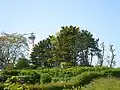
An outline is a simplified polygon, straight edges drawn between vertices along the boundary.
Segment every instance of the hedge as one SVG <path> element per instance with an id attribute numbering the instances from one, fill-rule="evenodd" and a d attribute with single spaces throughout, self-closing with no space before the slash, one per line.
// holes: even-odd
<path id="1" fill-rule="evenodd" d="M 39 85 L 35 84 L 37 85 L 32 85 L 28 84 L 22 85 L 20 86 L 23 86 L 23 89 L 28 88 L 30 90 L 57 90 L 68 89 L 69 87 L 69 89 L 80 86 L 80 87 L 84 86 L 84 85 L 89 83 L 91 81 L 96 78 L 103 77 L 111 77 L 109 76 L 116 77 L 120 77 L 120 69 L 119 68 L 117 69 L 112 69 L 99 72 L 94 71 L 90 72 L 85 72 L 74 77 L 73 76 L 69 82 L 59 82 L 55 83 L 43 84 Z"/>

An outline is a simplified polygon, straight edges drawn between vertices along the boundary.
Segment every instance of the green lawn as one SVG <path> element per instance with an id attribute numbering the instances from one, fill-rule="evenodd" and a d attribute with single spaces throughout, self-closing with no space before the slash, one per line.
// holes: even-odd
<path id="1" fill-rule="evenodd" d="M 97 79 L 92 82 L 89 84 L 83 87 L 82 90 L 120 90 L 120 79 L 116 78 L 99 78 L 101 79 Z"/>

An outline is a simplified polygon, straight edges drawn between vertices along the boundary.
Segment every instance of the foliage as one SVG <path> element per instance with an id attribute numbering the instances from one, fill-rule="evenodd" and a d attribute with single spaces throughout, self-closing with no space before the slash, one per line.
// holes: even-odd
<path id="1" fill-rule="evenodd" d="M 17 76 L 13 76 L 10 78 L 8 78 L 4 84 L 4 90 L 25 90 L 23 89 L 27 90 L 26 89 L 28 90 L 27 85 L 25 88 L 24 85 L 26 84 L 22 84 L 19 82 L 19 78 Z"/>
<path id="2" fill-rule="evenodd" d="M 39 74 L 46 73 L 50 75 L 51 77 L 56 78 L 56 77 L 61 78 L 67 78 L 72 77 L 87 71 L 102 71 L 110 68 L 104 67 L 72 67 L 70 68 L 61 69 L 55 68 L 49 69 L 37 70 L 37 71 Z"/>
<path id="3" fill-rule="evenodd" d="M 4 86 L 5 88 L 4 84 L 5 83 L 0 83 L 0 90 L 4 90 Z"/>
<path id="4" fill-rule="evenodd" d="M 29 67 L 29 63 L 28 59 L 24 58 L 19 58 L 19 59 L 16 65 L 15 66 L 16 69 L 24 69 Z"/>
<path id="5" fill-rule="evenodd" d="M 33 84 L 41 82 L 40 81 L 40 76 L 36 71 L 30 70 L 23 70 L 19 73 L 19 77 L 22 81 L 23 80 L 24 83 L 28 83 Z"/>
<path id="6" fill-rule="evenodd" d="M 3 82 L 7 80 L 7 78 L 11 78 L 13 76 L 17 76 L 19 79 L 21 84 L 22 83 L 26 83 L 31 84 L 29 83 L 33 84 L 36 83 L 40 83 L 40 81 L 42 81 L 41 78 L 42 80 L 41 76 L 42 74 L 45 75 L 47 74 L 48 76 L 48 73 L 51 78 L 51 80 L 49 81 L 54 82 L 64 82 L 62 81 L 66 82 L 70 80 L 71 78 L 72 77 L 73 77 L 87 71 L 101 71 L 109 69 L 110 68 L 104 67 L 94 67 L 96 68 L 92 67 L 72 67 L 70 68 L 60 69 L 56 68 L 48 69 L 42 69 L 44 68 L 37 70 L 27 70 L 29 69 L 25 70 L 13 70 L 9 71 L 5 70 L 1 71 L 0 76 L 1 76 L 0 78 L 0 82 Z M 44 77 L 43 79 L 45 79 Z"/>
<path id="7" fill-rule="evenodd" d="M 1 74 L 4 75 L 17 76 L 20 72 L 20 70 L 15 70 L 7 71 L 9 70 L 5 70 L 1 71 Z"/>
<path id="8" fill-rule="evenodd" d="M 73 65 L 70 64 L 72 63 L 61 62 L 61 68 L 67 68 Z"/>
<path id="9" fill-rule="evenodd" d="M 90 82 L 94 79 L 101 77 L 116 77 L 120 78 L 120 68 L 116 68 L 116 69 L 112 68 L 115 64 L 115 60 L 114 60 L 116 55 L 114 53 L 115 49 L 113 49 L 113 45 L 110 45 L 111 58 L 109 55 L 108 60 L 108 64 L 110 68 L 106 67 L 91 67 L 92 65 L 93 60 L 94 56 L 98 56 L 98 62 L 99 66 L 103 66 L 104 58 L 104 54 L 105 46 L 102 42 L 101 49 L 101 51 L 98 44 L 99 44 L 99 39 L 94 39 L 93 34 L 86 30 L 82 30 L 81 31 L 79 27 L 74 26 L 70 25 L 72 26 L 63 26 L 57 34 L 49 36 L 48 38 L 42 40 L 37 44 L 35 46 L 31 55 L 30 64 L 29 62 L 25 57 L 27 54 L 28 49 L 28 45 L 26 37 L 24 35 L 15 33 L 13 34 L 2 33 L 2 36 L 0 36 L 0 66 L 5 68 L 5 70 L 1 71 L 0 74 L 0 82 L 4 83 L 4 85 L 0 83 L 0 89 L 11 90 L 52 90 L 75 89 L 79 89 Z M 27 68 L 31 65 L 32 70 Z M 17 67 L 13 68 L 16 62 L 17 62 L 16 66 Z M 36 69 L 37 67 L 37 71 L 32 69 Z M 20 70 L 22 69 L 26 69 L 24 70 Z M 76 67 L 71 67 L 74 66 Z"/>
<path id="10" fill-rule="evenodd" d="M 75 45 L 77 40 L 77 38 L 79 31 L 79 27 L 73 26 L 65 26 L 61 27 L 61 30 L 57 33 L 56 37 L 57 41 L 57 45 L 54 45 L 57 47 L 55 48 L 57 52 L 54 53 L 55 58 L 57 55 L 57 59 L 63 62 L 69 62 L 70 63 L 71 61 L 72 64 L 76 64 L 76 62 L 77 50 L 76 52 L 77 48 Z"/>
<path id="11" fill-rule="evenodd" d="M 110 72 L 112 70 L 113 72 L 111 73 L 118 72 L 119 72 L 120 75 L 120 69 L 111 69 L 111 70 L 107 70 L 102 72 L 103 71 L 99 72 L 85 72 L 72 78 L 71 79 L 70 81 L 66 82 L 59 82 L 47 84 L 44 84 L 43 87 L 44 89 L 42 90 L 47 90 L 45 89 L 52 90 L 59 90 L 68 89 L 66 88 L 72 89 L 73 88 L 74 90 L 75 87 L 79 87 L 79 88 L 87 84 L 93 80 L 93 79 L 101 77 L 107 77 L 105 76 L 109 77 L 114 76 L 115 78 L 117 74 L 111 74 L 111 76 L 108 74 L 104 74 L 109 71 Z"/>
<path id="12" fill-rule="evenodd" d="M 45 73 L 47 74 L 44 73 L 40 75 L 42 76 L 41 77 L 40 81 L 42 84 L 46 83 L 50 83 L 52 79 L 52 78 L 49 74 Z"/>
<path id="13" fill-rule="evenodd" d="M 110 76 L 116 77 L 120 77 L 120 68 L 115 68 L 117 69 L 111 69 L 103 71 L 102 70 L 102 74 L 103 72 L 105 77 Z"/>
<path id="14" fill-rule="evenodd" d="M 48 59 L 52 57 L 51 50 L 51 46 L 52 48 L 51 43 L 51 42 L 49 38 L 46 39 L 41 41 L 37 44 L 35 46 L 33 49 L 33 52 L 31 54 L 31 62 L 34 66 L 35 67 L 45 67 L 49 66 L 48 61 Z"/>
<path id="15" fill-rule="evenodd" d="M 86 73 L 82 73 L 82 74 L 72 78 L 70 82 L 71 82 L 74 87 L 78 86 L 82 86 L 89 83 L 90 81 L 96 78 L 101 76 L 102 75 L 97 72 L 84 72 Z"/>
<path id="16" fill-rule="evenodd" d="M 99 50 L 98 43 L 99 39 L 97 39 L 93 38 L 93 34 L 92 34 L 86 30 L 82 30 L 78 33 L 80 33 L 79 36 L 79 40 L 78 38 L 79 41 L 78 46 L 79 50 L 78 57 L 79 58 L 78 61 L 79 62 L 81 66 L 91 66 L 92 65 L 92 61 L 94 54 L 97 55 L 97 53 L 100 53 L 100 48 Z M 91 56 L 91 60 L 89 62 L 89 56 Z"/>
<path id="17" fill-rule="evenodd" d="M 16 90 L 20 88 L 21 88 L 21 90 L 25 89 L 27 90 L 31 89 L 30 90 L 36 89 L 34 90 L 58 90 L 69 89 L 80 88 L 92 81 L 94 79 L 101 77 L 120 77 L 120 68 L 115 68 L 99 67 L 71 67 L 73 68 L 60 69 L 54 68 L 54 69 L 32 70 L 23 70 L 18 74 L 10 74 L 7 72 L 10 75 L 18 75 L 16 76 L 12 76 L 7 78 L 6 82 L 4 83 L 6 88 L 12 88 Z M 54 75 L 55 74 L 57 75 Z"/>
<path id="18" fill-rule="evenodd" d="M 31 62 L 34 66 L 35 67 L 60 67 L 61 63 L 61 62 L 65 62 L 69 65 L 75 66 L 79 64 L 78 63 L 82 66 L 90 66 L 92 64 L 93 52 L 96 56 L 97 54 L 95 53 L 100 53 L 100 51 L 98 47 L 98 43 L 99 39 L 95 39 L 91 33 L 86 30 L 80 30 L 80 28 L 75 26 L 71 26 L 73 25 L 69 26 L 65 26 L 61 27 L 61 30 L 55 35 L 50 36 L 47 38 L 43 40 L 41 40 L 38 44 L 37 43 L 33 49 L 33 52 L 31 54 Z M 91 61 L 89 61 L 88 57 L 90 56 L 91 54 Z"/>
<path id="19" fill-rule="evenodd" d="M 14 67 L 15 66 L 11 63 L 7 64 L 6 64 L 4 68 L 6 71 L 12 71 Z"/>
<path id="20" fill-rule="evenodd" d="M 8 86 L 5 87 L 4 90 L 23 90 L 25 89 L 21 86 L 24 86 L 18 83 L 9 83 Z"/>
<path id="21" fill-rule="evenodd" d="M 7 70 L 3 70 L 3 72 L 2 70 L 0 75 L 1 77 L 1 81 L 6 81 L 8 79 L 6 78 L 11 78 L 12 76 L 16 76 L 21 72 L 18 70 L 13 70 L 9 71 Z"/>
<path id="22" fill-rule="evenodd" d="M 2 35 L 0 37 L 0 61 L 2 64 L 6 64 L 5 65 L 10 63 L 15 64 L 16 61 L 19 57 L 27 55 L 28 45 L 26 37 L 24 35 L 15 33 L 11 34 L 6 33 L 2 33 Z"/>

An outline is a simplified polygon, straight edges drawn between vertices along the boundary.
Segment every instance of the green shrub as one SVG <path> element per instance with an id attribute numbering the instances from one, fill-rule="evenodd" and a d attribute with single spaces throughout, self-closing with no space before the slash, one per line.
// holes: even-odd
<path id="1" fill-rule="evenodd" d="M 58 82 L 56 83 L 51 83 L 47 85 L 45 85 L 46 89 L 44 90 L 63 90 L 65 88 L 72 88 L 72 85 L 70 83 L 62 82 L 63 83 Z"/>
<path id="2" fill-rule="evenodd" d="M 50 75 L 46 73 L 47 74 L 44 73 L 40 75 L 42 76 L 41 77 L 40 82 L 43 83 L 50 83 L 52 79 Z"/>
<path id="3" fill-rule="evenodd" d="M 120 69 L 110 69 L 106 67 L 70 67 L 72 68 L 60 69 L 56 68 L 48 69 L 30 70 L 17 70 L 5 71 L 7 70 L 1 71 L 0 75 L 3 77 L 1 78 L 5 77 L 6 79 L 9 78 L 10 82 L 9 84 L 7 83 L 11 88 L 15 88 L 17 90 L 16 88 L 23 88 L 23 89 L 24 90 L 24 88 L 28 88 L 28 87 L 30 88 L 26 90 L 62 90 L 64 88 L 70 88 L 80 86 L 82 86 L 88 83 L 95 78 L 100 77 L 115 76 L 120 77 Z M 11 77 L 13 76 L 18 76 L 16 77 Z M 40 82 L 41 84 L 40 86 L 39 84 Z M 22 84 L 27 83 L 24 85 Z M 35 85 L 30 85 L 33 84 Z M 37 82 L 38 84 L 36 84 Z M 5 83 L 6 85 L 6 82 Z"/>
<path id="4" fill-rule="evenodd" d="M 75 87 L 81 86 L 79 87 L 81 87 L 93 80 L 93 79 L 101 77 L 107 77 L 109 76 L 120 77 L 120 71 L 119 67 L 118 69 L 111 69 L 100 67 L 94 68 L 96 67 L 88 68 L 90 67 L 85 67 L 79 68 L 81 67 L 77 67 L 75 68 L 71 68 L 60 70 L 62 69 L 49 69 L 41 70 L 39 73 L 39 69 L 37 72 L 33 70 L 22 70 L 19 75 L 23 77 L 21 78 L 26 78 L 25 82 L 26 81 L 30 81 L 30 83 L 28 84 L 18 84 L 17 82 L 14 84 L 10 84 L 12 85 L 16 88 L 14 89 L 17 90 L 16 87 L 19 88 L 23 88 L 23 90 L 52 90 L 56 90 L 71 89 Z M 40 86 L 39 84 L 34 84 L 37 82 L 36 79 L 40 81 L 41 82 Z M 59 76 L 58 77 L 53 75 L 53 73 L 57 73 L 55 74 Z M 39 77 L 38 79 L 37 75 L 39 75 Z M 13 82 L 14 80 L 16 78 L 13 78 Z M 73 76 L 76 75 L 78 76 Z M 54 76 L 53 78 L 51 77 Z M 47 72 L 48 70 L 48 74 Z M 72 72 L 73 70 L 73 74 Z M 40 75 L 38 74 L 42 74 Z M 35 79 L 34 77 L 35 75 Z M 51 81 L 52 79 L 52 83 Z"/>
<path id="5" fill-rule="evenodd" d="M 59 83 L 61 82 L 57 83 L 43 84 L 38 85 L 40 84 L 21 84 L 17 82 L 18 83 L 9 83 L 4 89 L 7 90 L 63 90 L 65 88 L 72 88 L 70 84 L 68 83 Z M 3 90 L 3 89 L 2 89 L 2 90 Z"/>
<path id="6" fill-rule="evenodd" d="M 4 84 L 5 83 L 0 83 L 0 90 L 4 90 L 4 86 L 5 88 Z"/>
<path id="7" fill-rule="evenodd" d="M 106 70 L 100 73 L 103 73 L 105 77 L 112 76 L 112 77 L 116 77 L 120 78 L 120 68 L 115 68 L 117 69 L 112 69 Z"/>
<path id="8" fill-rule="evenodd" d="M 16 69 L 22 69 L 29 68 L 29 60 L 25 58 L 19 58 L 17 64 L 15 66 Z"/>
<path id="9" fill-rule="evenodd" d="M 13 70 L 9 71 L 7 70 L 3 70 L 1 73 L 1 74 L 6 75 L 13 76 L 17 76 L 20 72 L 20 70 Z"/>
<path id="10" fill-rule="evenodd" d="M 40 76 L 36 71 L 30 70 L 22 70 L 19 74 L 19 78 L 22 80 L 24 80 L 24 83 L 28 83 L 33 84 L 41 82 L 40 81 Z"/>
<path id="11" fill-rule="evenodd" d="M 17 84 L 18 77 L 16 76 L 12 76 L 12 77 L 7 79 L 4 84 L 5 86 L 5 88 L 3 89 L 8 90 L 13 90 L 13 88 L 15 84 L 16 82 Z M 15 87 L 14 89 L 16 89 Z"/>
<path id="12" fill-rule="evenodd" d="M 13 70 L 14 66 L 12 63 L 9 63 L 5 65 L 4 69 L 8 71 L 9 71 Z"/>
<path id="13" fill-rule="evenodd" d="M 7 80 L 7 78 L 11 78 L 13 76 L 17 76 L 18 75 L 20 71 L 18 70 L 10 70 L 12 71 L 3 70 L 2 72 L 1 70 L 0 77 L 0 82 L 3 82 Z"/>
<path id="14" fill-rule="evenodd" d="M 23 87 L 23 85 L 18 83 L 19 82 L 15 83 L 10 83 L 4 87 L 4 90 L 25 90 Z"/>
<path id="15" fill-rule="evenodd" d="M 42 87 L 41 88 L 39 84 L 28 84 L 30 85 L 25 84 L 23 87 L 23 90 L 46 90 L 44 86 Z"/>
<path id="16" fill-rule="evenodd" d="M 76 76 L 77 77 L 73 77 L 70 81 L 71 84 L 76 87 L 77 86 L 82 86 L 89 83 L 89 82 L 95 78 L 100 77 L 102 75 L 100 73 L 96 72 L 85 72 L 81 74 Z"/>
<path id="17" fill-rule="evenodd" d="M 47 69 L 37 69 L 37 73 L 41 74 L 42 73 L 47 73 L 54 78 L 56 77 L 63 78 L 65 77 L 63 76 L 67 77 L 65 76 L 69 77 L 72 77 L 80 74 L 87 71 L 101 71 L 109 69 L 108 67 L 80 67 L 76 66 L 78 67 L 74 67 L 62 69 L 57 68 Z"/>
<path id="18" fill-rule="evenodd" d="M 54 79 L 53 77 L 51 82 L 66 82 L 70 80 L 72 78 L 68 77 L 64 78 L 55 77 Z"/>
<path id="19" fill-rule="evenodd" d="M 0 75 L 0 82 L 5 82 L 7 79 L 7 77 L 2 75 Z"/>
<path id="20" fill-rule="evenodd" d="M 50 82 L 55 82 L 53 83 L 60 81 L 60 78 L 56 77 L 51 79 L 53 80 Z"/>

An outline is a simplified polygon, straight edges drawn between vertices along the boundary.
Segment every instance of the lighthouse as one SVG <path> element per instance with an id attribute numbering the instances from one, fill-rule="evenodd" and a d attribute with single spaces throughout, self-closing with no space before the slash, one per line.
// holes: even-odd
<path id="1" fill-rule="evenodd" d="M 33 32 L 31 33 L 30 34 L 28 38 L 29 40 L 29 57 L 31 53 L 35 44 L 34 42 L 35 40 L 35 36 Z"/>

